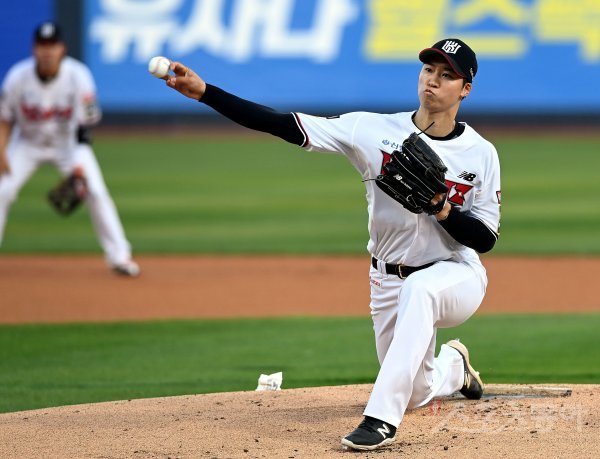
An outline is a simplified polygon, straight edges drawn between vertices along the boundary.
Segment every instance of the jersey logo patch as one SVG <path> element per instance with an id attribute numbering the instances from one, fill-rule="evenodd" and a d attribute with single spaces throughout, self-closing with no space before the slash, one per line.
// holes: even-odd
<path id="1" fill-rule="evenodd" d="M 458 175 L 458 177 L 470 182 L 471 182 L 476 178 L 476 174 L 467 172 L 468 171 L 463 171 L 462 173 Z"/>
<path id="2" fill-rule="evenodd" d="M 391 161 L 391 154 L 380 150 L 383 156 L 382 163 L 381 167 L 380 174 L 384 174 L 384 166 Z"/>
<path id="3" fill-rule="evenodd" d="M 473 185 L 470 185 L 458 183 L 448 180 L 445 181 L 449 191 L 448 194 L 448 201 L 455 204 L 460 206 L 464 205 L 465 200 L 465 196 L 473 187 Z"/>

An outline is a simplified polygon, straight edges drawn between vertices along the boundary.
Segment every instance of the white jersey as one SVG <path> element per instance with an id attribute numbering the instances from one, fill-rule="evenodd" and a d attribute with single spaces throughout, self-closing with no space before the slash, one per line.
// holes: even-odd
<path id="1" fill-rule="evenodd" d="M 43 82 L 36 73 L 34 58 L 23 60 L 11 67 L 2 85 L 2 96 L 0 100 L 0 120 L 13 124 L 11 141 L 6 151 L 11 173 L 0 176 L 0 243 L 2 242 L 5 225 L 10 207 L 26 182 L 42 163 L 54 164 L 63 176 L 68 176 L 77 168 L 82 170 L 86 178 L 89 196 L 87 202 L 99 241 L 106 255 L 107 263 L 118 272 L 136 276 L 139 269 L 131 260 L 131 247 L 127 240 L 114 203 L 108 192 L 100 169 L 90 144 L 77 142 L 77 126 L 90 126 L 100 121 L 101 113 L 96 101 L 95 83 L 89 70 L 84 64 L 70 57 L 64 57 L 61 61 L 59 72 L 53 79 Z"/>
<path id="2" fill-rule="evenodd" d="M 366 186 L 369 217 L 368 227 L 370 238 L 367 249 L 375 257 L 388 263 L 416 266 L 440 260 L 479 261 L 475 251 L 461 244 L 449 235 L 433 216 L 411 213 L 377 187 L 374 179 L 382 172 L 382 168 L 394 150 L 400 149 L 403 141 L 413 132 L 418 131 L 411 117 L 413 112 L 382 114 L 357 112 L 329 118 L 318 117 L 296 113 L 297 120 L 306 137 L 305 148 L 310 151 L 335 152 L 345 154 L 360 174 Z M 499 232 L 500 210 L 500 169 L 497 153 L 492 144 L 484 139 L 466 124 L 464 132 L 459 136 L 450 140 L 434 140 L 425 135 L 420 135 L 437 153 L 448 168 L 446 179 L 449 190 L 448 200 L 463 212 L 482 221 L 497 238 Z"/>
<path id="3" fill-rule="evenodd" d="M 94 81 L 90 71 L 84 64 L 66 55 L 62 60 L 59 71 L 56 77 L 46 82 L 41 81 L 36 72 L 34 57 L 19 62 L 10 69 L 2 85 L 2 96 L 0 100 L 0 119 L 14 124 L 17 129 L 17 138 L 39 148 L 69 148 L 75 145 L 77 128 L 81 125 L 87 126 L 95 124 L 100 120 L 101 114 L 96 98 L 96 90 Z"/>

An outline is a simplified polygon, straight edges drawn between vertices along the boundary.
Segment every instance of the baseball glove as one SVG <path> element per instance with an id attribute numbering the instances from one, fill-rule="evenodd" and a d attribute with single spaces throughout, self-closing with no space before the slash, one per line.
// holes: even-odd
<path id="1" fill-rule="evenodd" d="M 72 174 L 65 178 L 55 187 L 48 192 L 48 199 L 51 205 L 59 213 L 66 216 L 74 212 L 77 207 L 86 199 L 88 192 L 87 183 L 85 177 L 80 169 L 75 169 Z"/>
<path id="2" fill-rule="evenodd" d="M 431 147 L 415 133 L 413 133 L 403 142 L 401 150 L 392 152 L 390 160 L 383 166 L 382 173 L 376 177 L 376 185 L 388 195 L 400 203 L 409 211 L 416 214 L 425 213 L 431 215 L 437 214 L 443 209 L 448 191 L 445 181 L 445 173 L 447 169 L 443 162 Z M 430 203 L 435 195 L 440 193 L 445 194 L 444 198 L 435 204 Z"/>

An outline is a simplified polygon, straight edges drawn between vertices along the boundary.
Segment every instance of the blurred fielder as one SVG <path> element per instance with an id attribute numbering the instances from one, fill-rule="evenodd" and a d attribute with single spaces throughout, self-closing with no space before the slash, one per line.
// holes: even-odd
<path id="1" fill-rule="evenodd" d="M 108 264 L 117 274 L 134 277 L 140 273 L 138 265 L 132 260 L 130 244 L 127 240 L 114 203 L 108 191 L 90 144 L 89 129 L 101 119 L 101 112 L 96 100 L 95 84 L 89 69 L 79 61 L 67 56 L 59 27 L 50 21 L 40 25 L 34 32 L 33 56 L 14 65 L 7 74 L 2 86 L 2 96 L 0 100 L 0 244 L 2 238 L 9 210 L 21 188 L 43 162 L 53 163 L 64 177 L 69 177 L 55 193 L 51 193 L 50 200 L 62 213 L 69 213 L 83 200 L 88 202 L 92 221 Z"/>

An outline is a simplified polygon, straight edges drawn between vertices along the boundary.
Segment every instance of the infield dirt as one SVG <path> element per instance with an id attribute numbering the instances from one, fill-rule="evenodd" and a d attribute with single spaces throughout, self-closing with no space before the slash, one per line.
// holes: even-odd
<path id="1" fill-rule="evenodd" d="M 108 271 L 101 256 L 72 256 L 2 255 L 0 259 L 0 291 L 2 295 L 0 306 L 0 323 L 142 320 L 177 318 L 283 316 L 293 315 L 369 315 L 368 257 L 284 256 L 145 256 L 137 258 L 143 274 L 137 279 L 120 278 Z M 543 312 L 547 313 L 600 311 L 600 301 L 595 291 L 597 274 L 600 270 L 600 258 L 538 257 L 484 257 L 489 279 L 488 291 L 478 313 L 517 312 Z"/>

